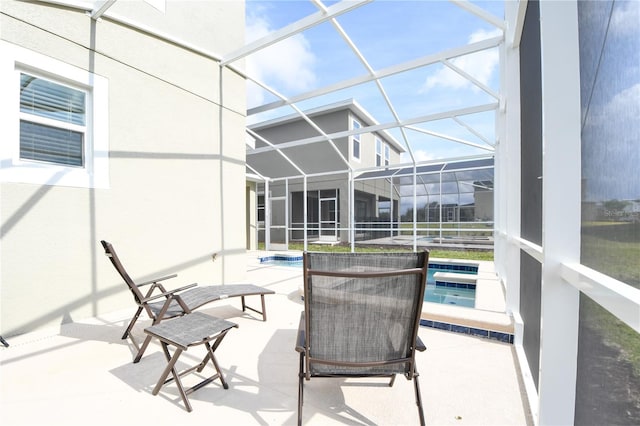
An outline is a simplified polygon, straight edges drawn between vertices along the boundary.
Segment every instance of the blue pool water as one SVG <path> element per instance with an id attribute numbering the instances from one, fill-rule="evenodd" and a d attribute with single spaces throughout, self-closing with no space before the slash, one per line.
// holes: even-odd
<path id="1" fill-rule="evenodd" d="M 283 255 L 274 255 L 271 256 L 259 258 L 261 264 L 271 265 L 278 266 L 286 266 L 290 267 L 301 268 L 303 264 L 303 259 L 302 255 L 293 256 Z"/>
<path id="2" fill-rule="evenodd" d="M 433 276 L 437 272 L 444 272 L 460 274 L 469 274 L 476 275 L 478 271 L 478 266 L 469 264 L 443 263 L 431 263 L 430 261 L 429 266 L 424 300 L 428 302 L 460 306 L 473 308 L 475 306 L 476 284 L 467 284 L 461 283 L 436 281 Z"/>
<path id="3" fill-rule="evenodd" d="M 268 265 L 279 266 L 283 266 L 297 268 L 302 268 L 303 263 L 302 260 L 292 260 L 294 261 L 286 260 L 280 260 L 279 259 L 275 260 L 261 261 L 261 264 Z"/>
<path id="4" fill-rule="evenodd" d="M 441 282 L 436 283 L 433 275 L 437 272 L 443 272 L 467 274 L 477 274 L 478 266 L 447 263 L 430 263 L 429 266 L 424 300 L 427 302 L 460 306 L 473 308 L 475 305 L 475 284 L 464 284 Z M 261 264 L 298 268 L 302 268 L 302 257 L 297 257 L 274 256 L 260 259 Z"/>
<path id="5" fill-rule="evenodd" d="M 475 307 L 475 285 L 460 285 L 456 283 L 440 283 L 436 284 L 434 277 L 435 272 L 453 272 L 449 269 L 437 269 L 430 266 L 428 272 L 424 301 L 434 303 L 462 306 L 471 308 Z M 455 271 L 457 273 L 474 274 L 471 272 Z"/>

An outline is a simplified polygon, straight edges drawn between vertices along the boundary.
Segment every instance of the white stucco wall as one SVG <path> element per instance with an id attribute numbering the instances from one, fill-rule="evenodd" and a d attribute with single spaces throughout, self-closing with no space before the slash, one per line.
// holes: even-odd
<path id="1" fill-rule="evenodd" d="M 225 68 L 221 79 L 217 60 L 115 21 L 106 16 L 95 22 L 81 10 L 37 3 L 2 1 L 0 5 L 0 40 L 104 77 L 108 82 L 108 108 L 109 182 L 106 188 L 89 188 L 16 182 L 3 173 L 0 185 L 2 233 L 0 243 L 0 333 L 5 337 L 119 309 L 133 308 L 131 297 L 100 247 L 101 238 L 112 242 L 131 276 L 146 278 L 177 271 L 172 287 L 197 281 L 202 284 L 243 280 L 246 260 L 245 213 L 244 166 L 245 91 L 243 78 Z M 244 2 L 168 2 L 164 14 L 142 1 L 117 2 L 108 12 L 210 52 L 224 53 L 241 46 L 244 35 Z"/>

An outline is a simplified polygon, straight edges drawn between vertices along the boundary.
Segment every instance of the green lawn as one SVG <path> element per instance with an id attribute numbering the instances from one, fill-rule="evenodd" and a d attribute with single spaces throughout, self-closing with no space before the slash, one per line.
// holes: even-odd
<path id="1" fill-rule="evenodd" d="M 581 263 L 589 267 L 640 289 L 640 223 L 610 222 L 590 222 L 582 224 L 581 257 Z M 618 352 L 618 361 L 626 361 L 632 366 L 635 377 L 640 379 L 640 335 L 633 329 L 616 318 L 586 296 L 582 296 L 581 317 L 584 326 L 593 333 L 598 335 L 603 345 Z"/>
<path id="2" fill-rule="evenodd" d="M 632 328 L 615 317 L 591 299 L 583 295 L 581 301 L 580 309 L 582 313 L 581 317 L 582 325 L 587 332 L 592 333 L 600 340 L 600 344 L 614 352 L 617 352 L 617 362 L 627 362 L 631 367 L 634 375 L 636 379 L 640 379 L 640 335 Z M 590 347 L 589 350 L 597 350 L 597 347 Z"/>
<path id="3" fill-rule="evenodd" d="M 583 223 L 582 230 L 581 253 L 581 263 L 591 268 L 638 288 L 640 288 L 640 223 L 600 222 Z"/>
<path id="4" fill-rule="evenodd" d="M 443 258 L 469 260 L 494 261 L 494 255 L 492 250 L 453 250 L 435 249 L 429 248 L 430 258 Z M 308 251 L 335 252 L 351 252 L 351 245 L 336 245 L 334 246 L 326 244 L 308 244 Z M 356 252 L 393 252 L 412 251 L 411 247 L 406 248 L 379 246 L 372 246 L 362 247 L 356 246 Z M 289 250 L 303 251 L 304 247 L 302 243 L 289 243 Z M 264 243 L 259 243 L 259 249 L 264 251 Z"/>

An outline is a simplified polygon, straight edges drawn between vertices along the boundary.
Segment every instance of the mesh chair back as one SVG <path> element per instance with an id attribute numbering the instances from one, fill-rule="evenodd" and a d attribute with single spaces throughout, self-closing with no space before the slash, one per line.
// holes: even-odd
<path id="1" fill-rule="evenodd" d="M 304 253 L 304 280 L 306 352 L 307 375 L 384 375 L 400 373 L 411 376 L 415 357 L 415 345 L 425 289 L 428 258 L 428 253 Z"/>
<path id="2" fill-rule="evenodd" d="M 109 258 L 111 262 L 119 274 L 123 279 L 133 294 L 135 300 L 138 305 L 144 298 L 144 296 L 135 283 L 131 278 L 124 268 L 111 244 L 109 242 L 102 240 L 101 243 L 105 251 L 105 255 Z"/>

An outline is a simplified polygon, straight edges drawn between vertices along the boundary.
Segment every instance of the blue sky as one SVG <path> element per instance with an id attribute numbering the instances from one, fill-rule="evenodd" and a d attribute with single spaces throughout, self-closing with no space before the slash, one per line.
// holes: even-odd
<path id="1" fill-rule="evenodd" d="M 374 2 L 335 18 L 374 71 L 500 35 L 500 31 L 490 24 L 450 2 L 425 0 L 416 1 L 389 0 Z M 274 45 L 246 59 L 248 72 L 287 97 L 367 74 L 367 70 L 332 24 L 327 22 Z M 444 65 L 435 64 L 381 80 L 382 84 L 401 120 L 432 114 L 441 111 L 490 103 L 496 100 Z M 311 1 L 294 0 L 266 1 L 248 0 L 246 4 L 247 25 L 246 40 L 251 42 L 319 10 Z M 380 124 L 395 121 L 376 84 L 370 83 L 297 104 L 302 110 L 354 97 Z M 423 129 L 460 138 L 478 145 L 487 146 L 483 140 L 464 126 L 469 126 L 488 140 L 495 141 L 493 112 L 459 117 L 464 125 L 451 120 L 427 123 L 417 126 Z M 407 135 L 419 161 L 423 160 L 489 153 L 483 150 L 409 130 Z M 499 70 L 498 51 L 494 49 L 454 59 L 453 63 L 495 91 L 499 91 Z M 278 99 L 251 84 L 248 89 L 248 107 L 253 107 Z M 502 20 L 503 6 L 502 1 L 472 2 Z M 287 107 L 250 118 L 252 122 L 294 112 Z M 399 131 L 393 130 L 392 134 L 404 145 L 404 140 Z M 326 8 L 337 2 L 326 2 Z"/>

